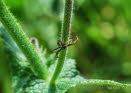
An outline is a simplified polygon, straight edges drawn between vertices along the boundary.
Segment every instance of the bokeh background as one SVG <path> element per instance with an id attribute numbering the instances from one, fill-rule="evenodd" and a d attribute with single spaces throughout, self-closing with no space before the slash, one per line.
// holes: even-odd
<path id="1" fill-rule="evenodd" d="M 131 11 L 131 0 L 74 0 L 74 11 L 72 23 L 71 35 L 74 40 L 77 35 L 80 41 L 73 46 L 69 47 L 69 53 L 68 57 L 71 58 L 76 59 L 78 69 L 85 78 L 94 79 L 114 80 L 123 83 L 131 83 Z M 60 36 L 61 24 L 63 13 L 64 0 L 5 0 L 11 11 L 19 21 L 27 35 L 30 37 L 36 37 L 39 41 L 40 45 L 42 45 L 47 51 L 48 55 L 53 54 L 52 50 L 57 47 L 56 43 Z M 8 67 L 8 62 L 6 58 L 6 54 L 5 54 L 3 49 L 3 45 L 0 38 L 0 93 L 10 93 L 10 82 L 10 78 L 8 78 L 9 74 Z M 123 88 L 113 88 L 113 90 L 109 88 L 103 87 L 79 87 L 71 89 L 66 93 L 131 93 L 131 89 L 127 88 L 121 89 Z"/>

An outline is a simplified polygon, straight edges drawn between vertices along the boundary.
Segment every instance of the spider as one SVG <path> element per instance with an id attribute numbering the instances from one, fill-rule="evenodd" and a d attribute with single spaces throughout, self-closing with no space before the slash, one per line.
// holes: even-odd
<path id="1" fill-rule="evenodd" d="M 58 55 L 61 50 L 64 49 L 69 46 L 73 45 L 78 41 L 78 37 L 76 37 L 76 39 L 73 43 L 72 40 L 70 40 L 66 41 L 66 44 L 63 44 L 59 39 L 57 42 L 58 48 L 57 48 L 52 51 L 56 52 L 56 56 L 58 59 Z M 71 41 L 71 43 L 67 43 L 70 42 Z"/>

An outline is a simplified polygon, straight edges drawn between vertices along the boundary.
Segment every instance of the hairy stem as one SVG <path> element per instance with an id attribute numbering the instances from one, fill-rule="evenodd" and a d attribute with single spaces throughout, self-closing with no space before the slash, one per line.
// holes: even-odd
<path id="1" fill-rule="evenodd" d="M 17 44 L 23 52 L 29 61 L 32 67 L 32 69 L 37 76 L 43 79 L 47 79 L 49 72 L 48 74 L 48 70 L 46 66 L 42 61 L 34 47 L 30 42 L 29 39 L 23 31 L 21 27 L 16 20 L 12 14 L 11 14 L 3 0 L 0 0 L 0 20 L 5 27 L 13 38 Z"/>
<path id="2" fill-rule="evenodd" d="M 65 0 L 64 16 L 64 17 L 62 25 L 61 36 L 61 40 L 63 43 L 67 43 L 65 42 L 68 41 L 70 36 L 71 20 L 72 20 L 73 6 L 73 0 Z M 54 84 L 59 75 L 63 67 L 64 62 L 66 57 L 67 52 L 67 48 L 65 49 L 60 52 L 56 67 L 50 82 L 52 84 L 53 82 Z"/>

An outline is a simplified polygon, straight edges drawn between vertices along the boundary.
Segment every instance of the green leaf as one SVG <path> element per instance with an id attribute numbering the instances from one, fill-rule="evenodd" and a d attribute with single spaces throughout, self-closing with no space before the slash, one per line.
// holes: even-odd
<path id="1" fill-rule="evenodd" d="M 70 88 L 78 86 L 86 85 L 88 88 L 88 86 L 92 86 L 96 85 L 98 86 L 102 86 L 111 87 L 109 86 L 118 87 L 131 87 L 131 85 L 129 84 L 124 84 L 109 80 L 105 80 L 89 79 L 84 79 L 83 77 L 79 76 L 79 74 L 77 70 L 76 71 L 75 61 L 72 59 L 67 59 L 64 65 L 64 67 L 55 85 L 50 85 L 49 83 L 44 80 L 39 79 L 36 77 L 29 77 L 24 86 L 25 87 L 19 88 L 21 91 L 22 92 L 16 92 L 19 93 L 64 93 L 70 89 Z M 50 68 L 51 71 L 53 71 L 53 69 L 54 65 L 53 64 Z M 22 77 L 20 81 L 24 80 L 23 79 Z"/>
<path id="2" fill-rule="evenodd" d="M 89 79 L 90 80 L 85 79 L 80 76 L 76 76 L 75 78 L 71 78 L 59 79 L 56 84 L 57 85 L 48 85 L 50 84 L 46 82 L 46 81 L 38 79 L 30 80 L 32 81 L 28 82 L 28 86 L 25 87 L 27 88 L 24 88 L 22 93 L 24 92 L 25 93 L 64 93 L 71 88 L 74 87 L 82 85 L 86 85 L 88 88 L 88 86 L 92 86 L 96 85 L 99 86 L 112 87 L 110 86 L 116 87 L 120 87 L 122 88 L 127 87 L 131 87 L 131 84 L 124 84 L 109 80 L 105 80 Z"/>
<path id="3" fill-rule="evenodd" d="M 60 74 L 59 78 L 72 78 L 78 75 L 79 73 L 79 72 L 76 68 L 76 63 L 74 59 L 66 59 L 64 63 L 64 66 L 61 73 Z"/>

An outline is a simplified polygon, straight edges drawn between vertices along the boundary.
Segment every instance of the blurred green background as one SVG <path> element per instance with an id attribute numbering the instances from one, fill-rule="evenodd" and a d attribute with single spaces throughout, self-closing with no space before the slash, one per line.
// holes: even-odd
<path id="1" fill-rule="evenodd" d="M 74 37 L 78 35 L 79 41 L 76 45 L 69 47 L 69 53 L 68 57 L 71 58 L 76 59 L 78 69 L 85 78 L 94 79 L 108 79 L 118 81 L 122 83 L 131 83 L 131 11 L 130 13 L 131 7 L 131 0 L 74 0 L 74 10 L 71 33 L 72 38 L 76 38 Z M 29 37 L 34 37 L 38 38 L 39 42 L 47 51 L 48 55 L 50 55 L 53 49 L 57 47 L 56 43 L 60 36 L 61 24 L 63 13 L 64 0 L 5 0 L 11 11 L 15 16 L 18 20 Z M 0 38 L 0 93 L 10 93 L 9 89 L 10 83 L 8 64 L 9 64 L 7 60 L 3 49 L 3 45 Z M 104 87 L 79 87 L 71 89 L 66 93 L 131 93 L 131 89 L 127 88 L 126 89 L 116 88 L 111 89 Z"/>

